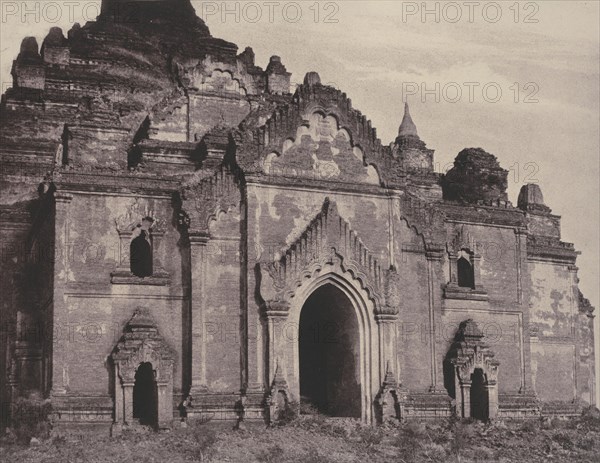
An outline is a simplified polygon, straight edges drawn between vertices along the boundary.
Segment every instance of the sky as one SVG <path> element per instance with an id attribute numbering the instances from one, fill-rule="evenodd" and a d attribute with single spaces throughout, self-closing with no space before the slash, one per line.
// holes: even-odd
<path id="1" fill-rule="evenodd" d="M 355 106 L 372 120 L 384 145 L 394 141 L 403 112 L 403 101 L 408 101 L 421 138 L 436 152 L 437 171 L 447 170 L 458 152 L 465 147 L 480 147 L 497 156 L 502 167 L 509 169 L 509 199 L 516 205 L 519 188 L 526 183 L 539 183 L 547 205 L 562 218 L 562 238 L 582 253 L 578 259 L 580 287 L 595 307 L 600 308 L 600 212 L 599 189 L 600 100 L 599 2 L 553 1 L 521 2 L 428 2 L 424 9 L 421 2 L 389 1 L 282 1 L 228 2 L 216 1 L 192 2 L 211 30 L 212 35 L 236 43 L 241 50 L 250 45 L 255 51 L 257 64 L 265 68 L 271 55 L 279 55 L 295 82 L 301 82 L 306 72 L 318 71 L 322 81 L 346 92 Z M 99 2 L 22 2 L 0 0 L 0 78 L 3 88 L 10 86 L 10 68 L 24 36 L 33 34 L 40 44 L 51 26 L 61 26 L 66 33 L 72 23 L 93 20 L 99 11 Z"/>

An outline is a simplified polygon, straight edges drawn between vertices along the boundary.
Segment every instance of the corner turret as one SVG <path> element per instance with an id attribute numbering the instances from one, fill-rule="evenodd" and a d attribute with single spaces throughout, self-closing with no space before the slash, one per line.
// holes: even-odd
<path id="1" fill-rule="evenodd" d="M 286 94 L 290 93 L 290 85 L 291 75 L 281 61 L 280 56 L 271 56 L 270 61 L 265 72 L 267 89 L 268 93 L 275 94 Z"/>
<path id="2" fill-rule="evenodd" d="M 46 64 L 65 66 L 69 64 L 70 54 L 70 50 L 68 45 L 68 41 L 64 36 L 62 29 L 58 27 L 52 27 L 44 40 L 41 49 L 41 56 Z"/>
<path id="3" fill-rule="evenodd" d="M 536 184 L 526 184 L 521 189 L 518 198 L 518 208 L 527 212 L 535 212 L 550 213 L 551 209 L 545 205 L 543 196 L 540 187 Z"/>
<path id="4" fill-rule="evenodd" d="M 416 126 L 410 114 L 408 103 L 405 103 L 404 115 L 398 131 L 398 135 L 392 148 L 392 152 L 394 157 L 399 160 L 403 168 L 408 171 L 433 171 L 433 158 L 434 150 L 427 149 L 425 144 L 419 137 Z"/>
<path id="5" fill-rule="evenodd" d="M 26 37 L 22 42 L 19 55 L 13 63 L 12 73 L 13 79 L 13 86 L 16 88 L 25 88 L 30 89 L 43 90 L 45 86 L 45 70 L 43 61 L 39 51 L 37 40 L 33 37 Z"/>
<path id="6" fill-rule="evenodd" d="M 525 212 L 528 228 L 532 236 L 538 236 L 551 237 L 554 239 L 560 239 L 561 235 L 560 216 L 552 214 L 552 210 L 545 204 L 541 189 L 538 184 L 527 184 L 522 186 L 519 193 L 517 205 L 519 209 Z"/>

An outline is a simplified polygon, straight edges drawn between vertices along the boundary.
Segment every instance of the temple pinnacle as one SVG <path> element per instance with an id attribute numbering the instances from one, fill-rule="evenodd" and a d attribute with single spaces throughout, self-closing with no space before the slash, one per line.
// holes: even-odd
<path id="1" fill-rule="evenodd" d="M 405 103 L 405 110 L 403 119 L 399 128 L 399 136 L 413 136 L 418 138 L 417 128 L 412 119 L 410 114 L 409 109 L 408 103 Z"/>

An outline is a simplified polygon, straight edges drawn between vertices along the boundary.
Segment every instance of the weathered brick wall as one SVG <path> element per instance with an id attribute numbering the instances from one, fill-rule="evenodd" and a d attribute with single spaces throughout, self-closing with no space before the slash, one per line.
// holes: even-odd
<path id="1" fill-rule="evenodd" d="M 66 159 L 70 165 L 79 166 L 83 165 L 108 166 L 123 168 L 127 167 L 127 159 L 123 154 L 124 148 L 129 142 L 130 136 L 127 130 L 105 129 L 76 126 L 68 128 L 68 150 L 65 151 Z"/>
<path id="2" fill-rule="evenodd" d="M 537 336 L 533 338 L 532 349 L 532 379 L 536 391 L 541 400 L 571 400 L 575 397 L 576 389 L 575 375 L 578 361 L 577 342 L 575 337 L 577 332 L 578 314 L 577 302 L 574 298 L 573 287 L 575 273 L 563 264 L 536 262 L 529 262 L 531 276 L 530 299 L 532 328 L 537 331 Z"/>
<path id="3" fill-rule="evenodd" d="M 409 228 L 405 221 L 396 217 L 393 224 L 394 228 L 396 268 L 400 277 L 401 287 L 401 303 L 399 308 L 398 335 L 398 357 L 400 365 L 400 378 L 403 385 L 413 391 L 425 392 L 431 385 L 431 348 L 429 310 L 428 270 L 423 241 L 413 229 Z"/>
<path id="4" fill-rule="evenodd" d="M 189 98 L 181 98 L 168 113 L 154 117 L 152 121 L 152 130 L 157 132 L 151 138 L 174 142 L 199 141 L 209 131 L 216 126 L 236 126 L 246 117 L 250 110 L 250 105 L 246 99 L 241 99 L 238 93 L 227 92 L 223 89 L 219 89 L 217 95 L 194 95 Z"/>
<path id="5" fill-rule="evenodd" d="M 74 193 L 73 198 L 68 206 L 69 219 L 64 230 L 57 230 L 57 240 L 58 254 L 64 257 L 62 262 L 64 269 L 57 281 L 65 310 L 54 328 L 56 335 L 54 342 L 55 362 L 60 355 L 60 363 L 65 365 L 62 371 L 54 371 L 54 385 L 63 385 L 71 394 L 108 394 L 110 390 L 110 368 L 108 357 L 121 336 L 126 323 L 131 317 L 136 307 L 147 307 L 157 323 L 159 332 L 178 354 L 175 365 L 174 389 L 181 390 L 182 372 L 183 329 L 182 318 L 186 304 L 182 276 L 182 262 L 178 242 L 180 238 L 179 232 L 171 225 L 172 210 L 169 199 L 140 199 L 147 205 L 153 216 L 165 222 L 165 234 L 161 237 L 155 262 L 155 271 L 158 263 L 168 272 L 171 280 L 170 286 L 111 284 L 111 272 L 117 270 L 121 249 L 115 220 L 126 213 L 135 200 L 132 196 L 123 197 L 108 195 L 88 195 Z"/>
<path id="6" fill-rule="evenodd" d="M 240 282 L 241 278 L 240 217 L 239 210 L 230 210 L 229 212 L 220 214 L 216 221 L 211 222 L 210 229 L 211 238 L 207 247 L 204 281 L 204 293 L 203 336 L 205 336 L 205 350 L 200 362 L 205 362 L 206 374 L 206 384 L 211 392 L 237 393 L 240 389 L 240 365 L 241 331 L 241 301 Z M 192 317 L 200 315 L 196 313 L 192 313 Z M 200 264 L 193 261 L 192 265 Z"/>
<path id="7" fill-rule="evenodd" d="M 182 283 L 181 264 L 179 245 L 180 234 L 173 224 L 173 211 L 170 197 L 161 198 L 138 196 L 124 196 L 81 194 L 74 193 L 74 197 L 70 205 L 67 251 L 71 257 L 69 261 L 70 277 L 73 282 L 103 285 L 110 282 L 110 272 L 114 271 L 121 256 L 116 220 L 128 213 L 136 203 L 157 221 L 161 221 L 165 230 L 164 236 L 158 238 L 153 235 L 154 249 L 158 249 L 155 262 L 161 265 L 169 274 L 174 287 L 180 287 Z"/>
<path id="8" fill-rule="evenodd" d="M 577 348 L 578 350 L 578 362 L 576 365 L 577 376 L 576 374 L 577 395 L 584 403 L 597 405 L 595 398 L 595 392 L 597 387 L 595 373 L 595 361 L 594 352 L 595 348 L 594 337 L 594 318 L 590 317 L 585 313 L 581 313 L 577 316 L 576 327 L 576 338 L 578 342 Z"/>
<path id="9" fill-rule="evenodd" d="M 346 220 L 371 252 L 379 261 L 383 269 L 389 267 L 389 207 L 386 198 L 373 196 L 342 194 L 332 192 L 293 190 L 277 187 L 262 187 L 248 186 L 248 245 L 251 262 L 258 249 L 273 256 L 277 251 L 283 250 L 299 237 L 309 224 L 320 212 L 326 198 L 336 202 L 340 216 Z"/>
<path id="10" fill-rule="evenodd" d="M 437 363 L 441 367 L 445 356 L 449 350 L 459 325 L 462 321 L 472 318 L 484 333 L 484 340 L 495 354 L 495 358 L 500 362 L 498 373 L 498 391 L 516 393 L 521 388 L 524 364 L 521 358 L 522 352 L 520 313 L 510 313 L 492 310 L 471 309 L 467 302 L 463 307 L 444 311 L 441 322 L 442 328 L 439 335 L 440 341 L 440 346 Z"/>
<path id="11" fill-rule="evenodd" d="M 461 300 L 443 301 L 444 307 L 439 337 L 440 343 L 438 365 L 442 361 L 450 346 L 460 323 L 469 318 L 473 319 L 484 333 L 484 341 L 490 345 L 500 363 L 498 378 L 498 387 L 500 392 L 518 392 L 524 382 L 529 382 L 527 370 L 528 352 L 527 340 L 523 333 L 527 328 L 528 308 L 525 303 L 520 303 L 520 289 L 519 282 L 524 283 L 524 273 L 518 271 L 517 258 L 520 254 L 517 247 L 517 236 L 512 228 L 472 225 L 462 225 L 463 235 L 476 244 L 477 252 L 481 257 L 478 264 L 480 271 L 476 271 L 475 284 L 481 285 L 487 293 L 489 301 L 474 301 L 467 298 Z M 454 238 L 458 226 L 448 226 L 447 230 L 449 243 Z M 448 280 L 449 278 L 449 262 L 446 258 L 443 263 Z"/>
<path id="12" fill-rule="evenodd" d="M 543 401 L 564 401 L 568 402 L 574 399 L 576 390 L 574 379 L 574 370 L 576 354 L 575 346 L 572 344 L 545 342 L 541 343 L 533 342 L 531 347 L 532 351 L 532 372 L 533 386 L 538 395 L 539 399 Z"/>
<path id="13" fill-rule="evenodd" d="M 529 262 L 531 277 L 530 297 L 531 311 L 531 322 L 538 330 L 538 335 L 545 337 L 564 337 L 573 335 L 574 321 L 573 317 L 577 314 L 573 291 L 573 280 L 574 274 L 566 265 L 536 262 Z"/>
<path id="14" fill-rule="evenodd" d="M 516 236 L 512 228 L 506 228 L 483 226 L 467 226 L 468 231 L 476 242 L 481 256 L 480 265 L 480 282 L 475 282 L 482 285 L 488 293 L 490 300 L 490 304 L 496 308 L 500 308 L 508 310 L 519 310 L 518 297 L 518 281 L 519 277 L 516 262 L 517 253 Z"/>

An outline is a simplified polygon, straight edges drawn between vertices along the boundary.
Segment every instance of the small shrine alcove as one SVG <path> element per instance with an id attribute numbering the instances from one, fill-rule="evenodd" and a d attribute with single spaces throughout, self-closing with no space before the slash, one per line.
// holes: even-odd
<path id="1" fill-rule="evenodd" d="M 111 357 L 114 373 L 115 386 L 113 435 L 123 425 L 149 425 L 156 429 L 170 428 L 173 418 L 173 376 L 175 352 L 160 335 L 156 324 L 146 309 L 138 308 L 125 327 L 124 333 L 112 352 Z"/>

